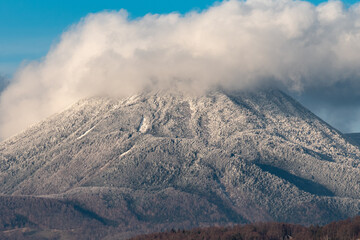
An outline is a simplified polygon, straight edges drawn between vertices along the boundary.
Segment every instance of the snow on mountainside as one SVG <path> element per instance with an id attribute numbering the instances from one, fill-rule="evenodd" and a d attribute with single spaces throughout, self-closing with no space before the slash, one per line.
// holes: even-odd
<path id="1" fill-rule="evenodd" d="M 145 93 L 125 99 L 115 99 L 99 97 L 83 100 L 64 112 L 56 115 L 12 138 L 0 143 L 0 193 L 9 196 L 27 195 L 76 203 L 86 210 L 115 223 L 119 236 L 138 231 L 136 226 L 143 226 L 141 232 L 170 227 L 191 227 L 216 223 L 222 224 L 272 220 L 309 224 L 323 223 L 355 215 L 360 213 L 360 149 L 347 140 L 342 134 L 328 125 L 281 91 L 275 90 L 252 92 L 227 92 L 219 90 L 201 96 L 165 91 Z"/>

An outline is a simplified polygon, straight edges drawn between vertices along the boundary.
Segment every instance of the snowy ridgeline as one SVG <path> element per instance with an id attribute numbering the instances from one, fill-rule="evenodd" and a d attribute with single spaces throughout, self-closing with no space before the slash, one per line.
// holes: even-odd
<path id="1" fill-rule="evenodd" d="M 0 193 L 7 195 L 38 195 L 59 199 L 75 199 L 102 214 L 107 214 L 115 221 L 129 221 L 124 208 L 136 215 L 140 214 L 143 219 L 161 224 L 171 221 L 177 226 L 189 224 L 195 226 L 204 223 L 225 223 L 273 220 L 295 222 L 307 224 L 323 223 L 357 214 L 360 210 L 360 148 L 281 91 L 272 90 L 257 92 L 234 92 L 212 91 L 201 97 L 182 93 L 157 92 L 139 95 L 126 99 L 94 98 L 81 101 L 66 111 L 56 115 L 29 129 L 23 133 L 0 144 Z M 187 210 L 186 215 L 175 210 L 175 205 Z M 106 210 L 109 203 L 114 211 L 110 214 Z M 85 199 L 96 198 L 97 204 Z M 171 211 L 165 214 L 163 208 Z"/>

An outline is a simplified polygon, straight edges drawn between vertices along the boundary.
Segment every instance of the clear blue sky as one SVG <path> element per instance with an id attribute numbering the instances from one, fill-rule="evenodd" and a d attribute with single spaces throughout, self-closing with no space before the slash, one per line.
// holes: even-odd
<path id="1" fill-rule="evenodd" d="M 162 13 L 177 12 L 184 13 L 190 10 L 200 10 L 206 8 L 217 1 L 211 0 L 144 0 L 59 0 L 0 0 L 0 74 L 4 75 L 11 76 L 22 61 L 34 60 L 46 55 L 52 43 L 56 42 L 60 35 L 67 27 L 76 22 L 89 13 L 97 12 L 105 10 L 113 10 L 126 9 L 130 13 L 130 17 L 134 18 L 142 16 L 148 13 Z M 313 0 L 314 5 L 324 2 L 320 0 Z M 357 1 L 345 0 L 345 4 L 350 4 Z"/>

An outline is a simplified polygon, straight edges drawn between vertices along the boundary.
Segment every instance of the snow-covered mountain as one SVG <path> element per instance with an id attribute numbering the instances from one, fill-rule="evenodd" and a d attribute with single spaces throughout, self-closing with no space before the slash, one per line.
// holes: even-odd
<path id="1" fill-rule="evenodd" d="M 104 236 L 125 237 L 135 233 L 172 228 L 185 228 L 215 224 L 244 223 L 258 221 L 281 221 L 306 224 L 320 224 L 360 214 L 360 149 L 340 133 L 324 122 L 287 95 L 277 90 L 242 92 L 215 90 L 200 96 L 180 92 L 162 91 L 145 93 L 125 99 L 98 97 L 82 100 L 67 110 L 52 117 L 16 136 L 0 143 L 0 211 L 7 211 L 8 219 L 1 219 L 0 226 L 3 230 L 16 226 L 41 229 L 45 231 L 52 229 L 41 214 L 55 214 L 51 221 L 60 222 L 69 217 L 74 223 L 61 227 L 61 231 L 80 232 L 89 227 L 102 225 L 107 230 L 99 230 Z M 23 221 L 19 223 L 17 213 L 21 213 Z M 40 207 L 30 208 L 38 203 Z"/>

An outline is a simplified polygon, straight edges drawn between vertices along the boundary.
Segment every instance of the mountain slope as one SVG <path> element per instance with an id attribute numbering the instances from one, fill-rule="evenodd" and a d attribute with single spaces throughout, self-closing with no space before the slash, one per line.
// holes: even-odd
<path id="1" fill-rule="evenodd" d="M 99 97 L 83 100 L 64 112 L 54 116 L 18 135 L 0 143 L 0 193 L 9 196 L 28 195 L 65 201 L 75 201 L 85 209 L 100 217 L 116 223 L 113 227 L 119 232 L 140 232 L 135 226 L 142 226 L 140 231 L 157 230 L 168 227 L 189 227 L 213 224 L 240 223 L 272 220 L 308 224 L 325 223 L 360 213 L 360 149 L 349 142 L 346 138 L 281 91 L 274 90 L 254 92 L 227 92 L 218 90 L 202 96 L 163 91 L 146 93 L 125 99 L 115 99 Z"/>

